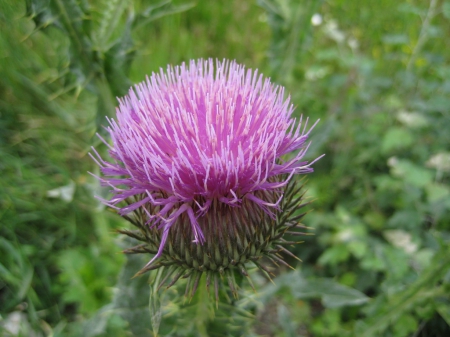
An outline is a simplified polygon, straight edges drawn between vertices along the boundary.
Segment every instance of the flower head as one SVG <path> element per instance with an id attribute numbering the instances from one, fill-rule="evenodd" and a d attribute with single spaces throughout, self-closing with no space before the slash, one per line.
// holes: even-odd
<path id="1" fill-rule="evenodd" d="M 307 139 L 311 129 L 292 118 L 293 106 L 284 96 L 284 87 L 275 86 L 256 71 L 248 70 L 243 66 L 230 61 L 216 62 L 210 59 L 193 61 L 152 75 L 129 91 L 128 95 L 119 100 L 116 120 L 110 119 L 108 130 L 112 140 L 109 150 L 112 161 L 105 161 L 94 151 L 103 176 L 99 178 L 103 184 L 112 187 L 113 198 L 102 201 L 136 224 L 138 231 L 121 231 L 146 243 L 125 252 L 147 252 L 156 254 L 141 272 L 160 267 L 172 265 L 182 273 L 223 272 L 237 266 L 245 274 L 245 263 L 273 250 L 286 230 L 294 225 L 286 214 L 286 208 L 299 207 L 300 199 L 291 194 L 289 203 L 286 197 L 288 190 L 295 191 L 290 182 L 294 175 L 312 172 L 311 164 L 303 159 L 308 147 Z M 284 156 L 294 151 L 298 151 L 285 160 Z"/>

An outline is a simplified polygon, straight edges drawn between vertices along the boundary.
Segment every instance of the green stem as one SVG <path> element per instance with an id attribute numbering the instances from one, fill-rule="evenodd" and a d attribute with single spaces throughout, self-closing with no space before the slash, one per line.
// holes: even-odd
<path id="1" fill-rule="evenodd" d="M 209 335 L 207 326 L 210 321 L 213 320 L 215 315 L 213 302 L 208 292 L 206 285 L 206 275 L 202 275 L 199 284 L 195 297 L 198 302 L 196 306 L 196 310 L 195 323 L 197 330 L 198 336 L 203 337 L 208 337 Z"/>
<path id="2" fill-rule="evenodd" d="M 423 46 L 426 42 L 429 35 L 429 28 L 431 24 L 431 21 L 436 14 L 436 10 L 438 2 L 437 0 L 431 0 L 427 14 L 423 22 L 419 37 L 409 60 L 407 66 L 407 70 L 411 70 L 411 69 L 419 54 Z"/>

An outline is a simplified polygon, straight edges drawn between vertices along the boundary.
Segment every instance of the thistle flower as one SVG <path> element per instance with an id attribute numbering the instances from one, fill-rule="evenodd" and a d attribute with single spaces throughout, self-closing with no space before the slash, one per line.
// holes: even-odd
<path id="1" fill-rule="evenodd" d="M 229 61 L 215 62 L 210 59 L 193 61 L 152 75 L 129 91 L 128 95 L 118 101 L 117 120 L 109 119 L 108 130 L 113 144 L 108 146 L 112 161 L 104 161 L 93 148 L 96 160 L 102 171 L 101 183 L 111 187 L 113 195 L 111 200 L 101 200 L 131 222 L 138 229 L 118 231 L 144 242 L 123 252 L 128 253 L 149 253 L 155 255 L 137 274 L 164 267 L 164 276 L 160 283 L 171 286 L 181 277 L 189 277 L 186 293 L 191 296 L 195 293 L 201 274 L 206 273 L 208 287 L 213 281 L 217 301 L 219 278 L 225 274 L 233 294 L 237 296 L 237 286 L 234 277 L 235 270 L 248 277 L 247 267 L 250 262 L 254 264 L 270 277 L 270 271 L 261 262 L 261 257 L 265 256 L 274 263 L 286 264 L 279 253 L 283 252 L 292 255 L 283 245 L 295 244 L 282 238 L 285 233 L 298 234 L 295 229 L 304 227 L 298 222 L 304 214 L 293 213 L 302 207 L 301 184 L 295 182 L 292 176 L 312 172 L 311 164 L 303 159 L 308 147 L 307 140 L 311 129 L 291 117 L 294 109 L 288 98 L 284 99 L 284 87 L 275 86 L 256 71 L 246 70 L 244 66 Z M 298 150 L 285 161 L 283 156 Z"/>

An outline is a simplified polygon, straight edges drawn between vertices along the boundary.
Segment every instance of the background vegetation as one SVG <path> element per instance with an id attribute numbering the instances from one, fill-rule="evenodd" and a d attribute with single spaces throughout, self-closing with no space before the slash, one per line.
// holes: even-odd
<path id="1" fill-rule="evenodd" d="M 450 336 L 450 93 L 450 2 L 441 0 L 375 1 L 366 2 L 335 0 L 182 1 L 106 0 L 1 0 L 0 13 L 0 334 L 7 336 L 148 336 L 159 322 L 157 314 L 162 314 L 160 334 L 175 336 L 413 336 Z M 239 311 L 223 306 L 213 321 L 205 316 L 200 298 L 188 306 L 178 303 L 176 290 L 166 293 L 162 312 L 149 309 L 147 278 L 129 281 L 133 262 L 118 253 L 125 244 L 112 230 L 127 224 L 96 201 L 92 195 L 107 195 L 87 172 L 98 170 L 87 155 L 91 145 L 100 146 L 94 132 L 103 132 L 104 115 L 114 115 L 115 97 L 124 95 L 130 86 L 161 67 L 203 57 L 234 59 L 260 71 L 287 87 L 297 107 L 296 113 L 322 119 L 313 134 L 309 160 L 325 152 L 308 181 L 309 195 L 315 199 L 314 209 L 304 221 L 315 230 L 295 252 L 303 261 L 294 272 L 281 268 L 274 286 L 255 275 L 259 291 L 255 294 L 242 289 L 241 300 L 233 304 Z M 205 331 L 199 331 L 200 321 L 208 323 Z"/>

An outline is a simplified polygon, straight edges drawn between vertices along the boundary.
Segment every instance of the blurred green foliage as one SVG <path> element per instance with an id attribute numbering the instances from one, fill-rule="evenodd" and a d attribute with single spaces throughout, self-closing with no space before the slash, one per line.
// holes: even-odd
<path id="1" fill-rule="evenodd" d="M 430 0 L 358 2 L 339 0 L 188 1 L 100 0 L 5 0 L 0 3 L 0 118 L 0 332 L 7 336 L 148 336 L 152 330 L 169 336 L 395 336 L 450 336 L 450 51 L 445 44 L 450 32 L 450 1 Z M 287 87 L 297 108 L 296 113 L 323 120 L 314 130 L 309 159 L 326 152 L 309 178 L 309 196 L 315 199 L 313 210 L 304 222 L 316 230 L 295 252 L 303 261 L 294 272 L 280 269 L 274 284 L 269 284 L 255 272 L 257 294 L 243 288 L 241 300 L 222 303 L 212 319 L 212 305 L 201 292 L 190 304 L 177 300 L 184 297 L 176 288 L 156 296 L 144 277 L 130 281 L 138 257 L 125 260 L 113 229 L 126 224 L 92 197 L 108 195 L 88 173 L 98 170 L 87 155 L 91 146 L 100 144 L 94 133 L 103 131 L 104 115 L 114 115 L 115 97 L 124 95 L 129 87 L 160 67 L 200 57 L 228 58 L 258 69 Z"/>

